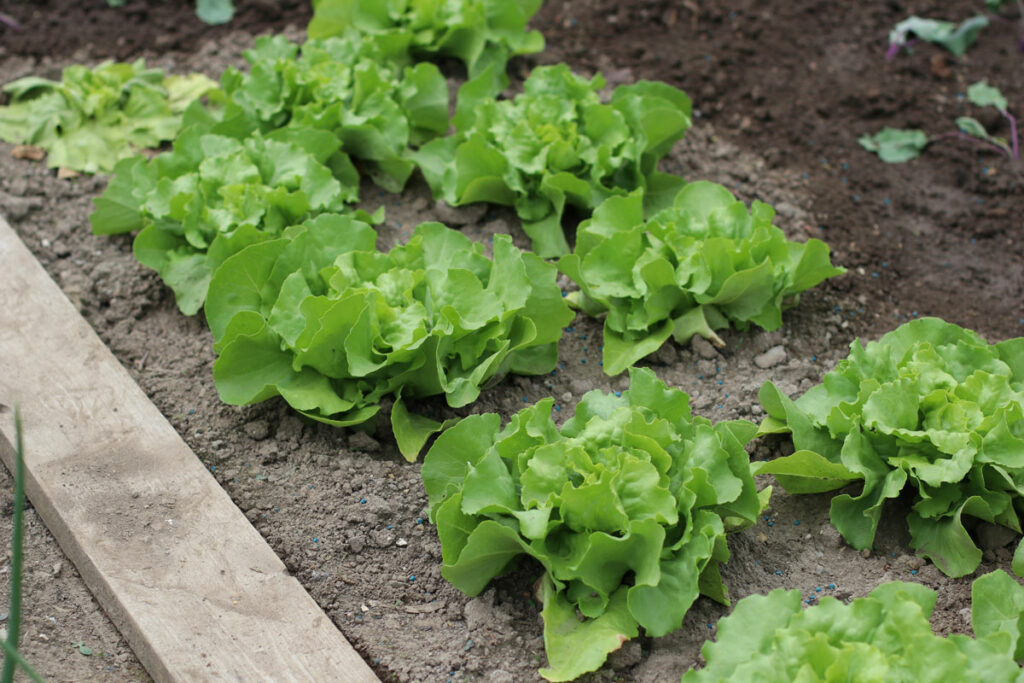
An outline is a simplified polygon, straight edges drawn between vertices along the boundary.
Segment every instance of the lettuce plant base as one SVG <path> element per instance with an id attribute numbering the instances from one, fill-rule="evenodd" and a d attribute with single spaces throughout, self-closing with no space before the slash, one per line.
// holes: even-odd
<path id="1" fill-rule="evenodd" d="M 663 380 L 690 392 L 695 412 L 714 420 L 749 417 L 761 382 L 770 378 L 792 396 L 812 385 L 843 356 L 856 333 L 875 339 L 914 312 L 943 316 L 995 340 L 1022 334 L 1021 238 L 1010 209 L 1020 197 L 1021 173 L 1002 162 L 952 145 L 927 154 L 909 171 L 885 166 L 856 146 L 856 136 L 873 106 L 886 116 L 919 116 L 934 109 L 930 94 L 956 85 L 932 76 L 924 50 L 913 60 L 886 64 L 874 50 L 898 16 L 884 9 L 822 19 L 808 0 L 757 4 L 735 0 L 701 10 L 695 41 L 666 38 L 692 29 L 694 16 L 676 3 L 564 1 L 550 3 L 534 25 L 550 37 L 545 61 L 564 57 L 576 68 L 600 67 L 612 79 L 661 78 L 687 89 L 704 113 L 666 164 L 670 170 L 723 183 L 747 201 L 757 198 L 775 204 L 787 235 L 825 238 L 851 273 L 804 295 L 777 333 L 725 334 L 725 350 L 670 345 L 647 361 Z M 531 593 L 539 568 L 527 565 L 471 600 L 440 579 L 440 547 L 428 517 L 418 466 L 405 464 L 385 430 L 376 438 L 303 423 L 280 401 L 242 409 L 221 405 L 213 388 L 211 340 L 201 318 L 184 318 L 153 273 L 135 263 L 129 238 L 101 239 L 89 234 L 87 217 L 100 180 L 59 181 L 40 165 L 10 159 L 10 145 L 0 145 L 0 209 L 91 323 L 298 577 L 385 681 L 532 681 L 543 662 L 539 606 Z M 734 558 L 722 573 L 735 599 L 782 586 L 811 595 L 860 596 L 888 579 L 919 581 L 940 591 L 933 623 L 941 633 L 968 629 L 969 582 L 948 579 L 910 554 L 902 509 L 887 514 L 875 552 L 866 557 L 842 545 L 828 523 L 828 495 L 790 498 L 778 491 L 768 519 L 729 539 Z M 27 558 L 25 653 L 50 679 L 144 681 L 146 677 L 44 530 L 30 525 Z M 625 389 L 625 377 L 606 378 L 599 367 L 600 324 L 579 316 L 562 342 L 561 367 L 554 376 L 509 380 L 488 391 L 471 411 L 510 414 L 548 394 L 555 397 L 563 421 L 585 391 Z M 661 639 L 636 639 L 589 680 L 667 681 L 697 661 L 700 646 L 724 609 L 703 598 L 696 603 L 680 631 Z M 460 225 L 473 240 L 514 229 L 514 215 L 477 206 L 437 210 L 420 181 L 398 198 L 364 185 L 366 208 L 388 205 L 382 247 L 404 238 L 416 223 L 434 219 Z M 167 53 L 159 64 L 181 71 L 198 69 L 214 75 L 248 45 L 248 33 L 221 37 L 190 55 Z M 995 28 L 975 49 L 966 81 L 987 69 L 992 81 L 1013 63 L 1012 43 L 1003 51 Z M 827 118 L 804 100 L 769 99 L 793 81 L 788 70 L 818 60 L 801 87 L 827 90 Z M 51 57 L 39 63 L 14 50 L 4 34 L 0 74 L 64 65 Z M 983 571 L 1009 567 L 1011 541 L 987 532 Z M 9 539 L 9 486 L 0 479 L 0 543 Z M 786 360 L 763 370 L 753 361 L 779 345 Z M 850 75 L 851 88 L 824 89 L 840 70 Z M 448 417 L 443 401 L 424 401 L 415 408 Z M 1018 79 L 1003 91 L 1020 102 L 1024 86 Z M 783 443 L 765 441 L 754 455 L 763 458 Z M 879 91 L 874 104 L 858 104 L 869 87 Z M 81 641 L 96 654 L 87 656 L 69 646 Z M 588 35 L 600 40 L 601 50 L 586 49 Z M 965 12 L 970 3 L 955 1 L 949 12 Z M 832 33 L 809 30 L 824 20 Z"/>

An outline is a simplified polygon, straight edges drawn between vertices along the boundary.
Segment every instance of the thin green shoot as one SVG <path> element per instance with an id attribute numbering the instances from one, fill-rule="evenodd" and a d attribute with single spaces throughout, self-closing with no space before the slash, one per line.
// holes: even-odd
<path id="1" fill-rule="evenodd" d="M 0 673 L 0 683 L 12 683 L 15 667 L 20 666 L 29 677 L 37 683 L 42 683 L 43 679 L 24 659 L 17 651 L 21 618 L 21 597 L 23 558 L 24 492 L 24 471 L 22 429 L 20 410 L 15 408 L 15 417 L 14 491 L 11 551 L 11 581 L 7 639 L 0 642 L 5 654 L 3 667 Z"/>

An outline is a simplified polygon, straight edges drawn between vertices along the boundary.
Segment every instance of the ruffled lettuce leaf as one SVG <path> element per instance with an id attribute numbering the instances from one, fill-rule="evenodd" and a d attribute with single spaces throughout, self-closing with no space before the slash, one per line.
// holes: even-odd
<path id="1" fill-rule="evenodd" d="M 442 546 L 443 576 L 461 590 L 473 596 L 513 566 L 518 556 L 532 556 L 544 567 L 543 592 L 546 649 L 550 666 L 540 673 L 551 681 L 567 681 L 600 667 L 608 654 L 643 628 L 648 635 L 660 636 L 679 628 L 688 609 L 701 593 L 727 604 L 728 598 L 717 567 L 730 557 L 724 534 L 753 524 L 764 503 L 756 491 L 745 446 L 755 433 L 754 425 L 744 422 L 712 423 L 691 415 L 687 394 L 662 384 L 649 369 L 631 369 L 630 389 L 616 396 L 590 391 L 576 407 L 575 416 L 558 429 L 551 418 L 552 398 L 518 412 L 503 429 L 495 414 L 469 416 L 441 435 L 425 456 L 422 474 Z"/>
<path id="2" fill-rule="evenodd" d="M 446 57 L 459 59 L 465 64 L 470 80 L 489 70 L 500 75 L 501 81 L 496 90 L 502 90 L 507 82 L 505 75 L 507 60 L 512 56 L 540 52 L 545 46 L 540 32 L 526 30 L 527 23 L 540 8 L 541 0 L 315 0 L 313 17 L 308 28 L 308 36 L 313 39 L 335 36 L 367 37 L 389 49 L 394 55 L 407 59 L 435 59 Z"/>
<path id="3" fill-rule="evenodd" d="M 804 243 L 787 241 L 783 232 L 772 224 L 773 209 L 756 201 L 749 210 L 724 187 L 710 182 L 693 182 L 679 191 L 671 205 L 645 221 L 644 197 L 640 192 L 608 199 L 578 229 L 574 252 L 559 259 L 558 268 L 581 287 L 571 301 L 590 316 L 604 316 L 604 371 L 613 376 L 656 350 L 671 337 L 681 344 L 698 334 L 723 345 L 715 331 L 729 325 L 745 330 L 752 323 L 770 331 L 781 327 L 783 309 L 795 304 L 799 293 L 846 271 L 831 265 L 828 246 L 814 238 Z"/>
<path id="4" fill-rule="evenodd" d="M 1024 586 L 1003 570 L 996 570 L 975 580 L 971 587 L 972 603 L 971 607 L 972 627 L 977 637 L 981 638 L 1001 634 L 1006 640 L 1006 652 L 1018 662 L 1024 661 L 1024 591 Z"/>
<path id="5" fill-rule="evenodd" d="M 565 65 L 537 67 L 524 83 L 524 92 L 511 100 L 495 100 L 485 87 L 478 94 L 463 88 L 455 118 L 456 134 L 427 143 L 413 156 L 435 195 L 453 206 L 483 201 L 515 207 L 536 253 L 545 259 L 569 252 L 562 226 L 562 217 L 567 204 L 589 211 L 610 196 L 625 194 L 662 178 L 655 167 L 690 126 L 691 102 L 683 92 L 665 84 L 644 81 L 615 88 L 608 103 L 603 103 L 597 93 L 606 85 L 600 74 L 589 81 L 572 73 Z"/>
<path id="6" fill-rule="evenodd" d="M 475 400 L 486 383 L 509 372 L 532 374 L 549 372 L 557 363 L 557 342 L 572 316 L 555 282 L 555 267 L 515 248 L 507 235 L 495 237 L 492 260 L 483 255 L 483 246 L 436 222 L 419 225 L 409 242 L 383 254 L 375 249 L 376 235 L 370 226 L 350 216 L 325 214 L 303 224 L 287 228 L 278 238 L 255 241 L 224 260 L 212 277 L 204 311 L 215 341 L 214 377 L 221 399 L 234 406 L 254 403 L 279 395 L 308 418 L 340 426 L 361 424 L 375 415 L 384 396 L 396 397 L 391 423 L 403 454 L 413 461 L 429 437 L 446 425 L 409 413 L 400 401 L 443 394 L 451 407 L 461 407 Z"/>
<path id="7" fill-rule="evenodd" d="M 175 294 L 179 309 L 188 316 L 202 308 L 213 271 L 229 256 L 254 243 L 278 237 L 285 228 L 320 214 L 346 211 L 346 204 L 357 200 L 358 178 L 334 134 L 313 128 L 281 130 L 265 135 L 255 132 L 239 138 L 217 132 L 219 128 L 208 121 L 190 126 L 177 138 L 172 152 L 160 155 L 148 163 L 139 156 L 120 162 L 106 192 L 95 200 L 96 209 L 90 218 L 95 234 L 111 234 L 139 230 L 133 246 L 138 261 L 155 270 Z"/>
<path id="8" fill-rule="evenodd" d="M 982 554 L 969 532 L 979 520 L 1022 531 L 1018 511 L 1024 486 L 1024 338 L 991 345 L 973 332 L 931 317 L 910 322 L 865 346 L 855 340 L 849 356 L 823 378 L 823 382 L 793 402 L 769 382 L 761 389 L 760 400 L 768 416 L 762 426 L 761 433 L 791 432 L 796 453 L 755 467 L 760 472 L 774 474 L 786 489 L 796 493 L 836 490 L 856 481 L 864 482 L 859 494 L 844 493 L 832 499 L 831 521 L 847 542 L 858 549 L 871 548 L 885 501 L 909 491 L 914 504 L 908 520 L 912 547 L 950 576 L 963 576 L 976 570 Z"/>
<path id="9" fill-rule="evenodd" d="M 731 614 L 718 622 L 717 639 L 706 643 L 701 650 L 707 665 L 684 673 L 682 683 L 743 680 L 816 681 L 1020 680 L 1022 676 L 1010 648 L 1011 632 L 1015 643 L 1019 626 L 1015 620 L 979 619 L 978 614 L 990 614 L 995 591 L 1008 589 L 994 574 L 978 579 L 973 589 L 975 639 L 960 635 L 941 637 L 933 632 L 928 621 L 936 601 L 935 591 L 915 583 L 890 582 L 847 604 L 829 596 L 802 610 L 800 591 L 776 589 L 767 595 L 752 595 L 738 602 Z M 1020 605 L 1010 604 L 1009 611 L 1020 617 Z M 1014 585 L 1015 595 L 1024 590 L 1003 573 Z"/>
<path id="10" fill-rule="evenodd" d="M 446 82 L 434 64 L 406 66 L 388 60 L 388 52 L 373 42 L 339 38 L 306 42 L 301 48 L 280 36 L 259 38 L 245 55 L 251 66 L 248 74 L 229 68 L 222 77 L 221 89 L 210 95 L 217 107 L 191 106 L 184 115 L 185 130 L 176 138 L 173 150 L 146 164 L 141 158 L 123 160 L 90 218 L 95 234 L 112 234 L 139 231 L 134 250 L 141 263 L 155 269 L 174 292 L 180 309 L 189 316 L 201 309 L 211 275 L 222 260 L 249 244 L 278 237 L 285 228 L 324 213 L 337 213 L 358 200 L 359 169 L 387 190 L 400 191 L 414 168 L 410 147 L 448 131 L 448 92 Z M 189 84 L 174 84 L 177 92 Z"/>
<path id="11" fill-rule="evenodd" d="M 31 144 L 48 151 L 47 165 L 89 173 L 111 172 L 119 160 L 132 156 L 142 149 L 159 147 L 163 142 L 173 139 L 182 125 L 182 113 L 189 103 L 216 89 L 216 83 L 201 74 L 165 77 L 162 69 L 147 69 L 143 59 L 130 63 L 105 62 L 92 69 L 75 64 L 64 69 L 60 82 L 30 76 L 7 84 L 3 89 L 9 96 L 9 105 L 0 108 L 0 139 L 17 144 Z"/>
<path id="12" fill-rule="evenodd" d="M 356 37 L 311 40 L 299 46 L 278 35 L 258 38 L 253 49 L 244 52 L 251 69 L 244 74 L 230 67 L 222 77 L 224 107 L 214 112 L 223 127 L 239 133 L 257 131 L 265 134 L 282 129 L 301 131 L 311 128 L 335 134 L 344 149 L 378 185 L 391 192 L 401 191 L 415 166 L 409 158 L 411 147 L 448 132 L 448 87 L 436 65 L 424 63 L 414 65 L 394 60 L 386 46 Z"/>

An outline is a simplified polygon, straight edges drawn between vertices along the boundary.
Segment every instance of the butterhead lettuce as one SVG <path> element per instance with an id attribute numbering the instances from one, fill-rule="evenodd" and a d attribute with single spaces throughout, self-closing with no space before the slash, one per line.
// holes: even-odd
<path id="1" fill-rule="evenodd" d="M 555 269 L 532 254 L 519 251 L 505 234 L 494 237 L 493 260 L 483 255 L 483 246 L 436 222 L 419 225 L 408 242 L 382 254 L 375 248 L 376 233 L 370 226 L 350 216 L 327 214 L 285 230 L 281 237 L 252 244 L 223 261 L 211 280 L 205 311 L 215 342 L 214 378 L 222 400 L 233 406 L 254 403 L 279 395 L 308 418 L 340 426 L 363 424 L 377 413 L 384 397 L 395 397 L 391 422 L 401 451 L 412 461 L 429 437 L 444 426 L 406 411 L 401 399 L 444 395 L 450 407 L 461 407 L 475 401 L 484 385 L 506 373 L 537 374 L 552 371 L 557 361 L 557 343 L 572 315 L 555 283 Z"/>
<path id="2" fill-rule="evenodd" d="M 413 156 L 436 196 L 453 205 L 487 202 L 515 207 L 537 254 L 546 259 L 569 252 L 562 226 L 562 215 L 567 204 L 589 211 L 609 196 L 625 194 L 662 177 L 655 168 L 690 126 L 691 102 L 683 92 L 664 83 L 643 81 L 615 88 L 608 103 L 603 103 L 597 92 L 606 84 L 600 75 L 588 80 L 572 73 L 565 64 L 535 68 L 524 84 L 524 91 L 511 100 L 495 100 L 488 91 L 476 97 L 463 87 L 455 120 L 456 135 L 430 141 Z"/>
<path id="3" fill-rule="evenodd" d="M 37 145 L 48 152 L 47 165 L 89 173 L 110 172 L 119 160 L 133 155 L 143 148 L 155 148 L 176 136 L 182 124 L 182 113 L 191 102 L 216 89 L 216 83 L 201 74 L 185 76 L 165 76 L 162 69 L 147 69 L 143 59 L 130 63 L 105 62 L 91 69 L 81 65 L 71 65 L 64 69 L 61 82 L 31 76 L 9 83 L 2 88 L 9 98 L 9 104 L 0 108 L 0 139 L 19 144 Z"/>
<path id="4" fill-rule="evenodd" d="M 720 345 L 725 345 L 714 331 L 731 325 L 743 330 L 752 323 L 770 331 L 782 327 L 782 310 L 798 302 L 797 294 L 845 271 L 831 265 L 828 246 L 813 238 L 804 243 L 788 241 L 782 231 L 771 223 L 775 213 L 770 206 L 756 201 L 749 209 L 722 186 L 704 181 L 688 184 L 679 191 L 672 204 L 645 221 L 643 196 L 639 193 L 607 199 L 578 229 L 575 250 L 561 259 L 557 267 L 579 285 L 580 291 L 569 296 L 572 302 L 589 315 L 604 318 L 603 368 L 613 376 L 656 350 L 671 337 L 683 344 L 697 333 Z"/>
<path id="5" fill-rule="evenodd" d="M 963 635 L 937 636 L 928 622 L 937 599 L 936 592 L 920 584 L 900 582 L 883 583 L 868 595 L 846 604 L 832 597 L 822 597 L 819 603 L 803 609 L 800 591 L 776 589 L 767 595 L 752 595 L 738 602 L 732 613 L 719 621 L 716 641 L 708 641 L 701 650 L 707 664 L 702 669 L 689 671 L 682 676 L 683 683 L 702 683 L 744 681 L 885 681 L 915 683 L 919 681 L 988 681 L 1004 683 L 1024 680 L 1012 653 L 1019 629 L 1016 622 L 1021 615 L 1019 604 L 1008 603 L 1013 611 L 1013 623 L 1003 623 L 993 616 L 988 602 L 1001 599 L 992 592 L 1010 589 L 1005 580 L 1015 585 L 1017 599 L 1023 589 L 1000 571 L 980 578 L 974 583 L 972 615 L 976 638 Z"/>
<path id="6" fill-rule="evenodd" d="M 158 272 L 162 280 L 174 291 L 178 307 L 185 315 L 193 315 L 202 307 L 213 272 L 222 260 L 252 243 L 278 237 L 283 229 L 318 214 L 346 211 L 346 204 L 357 200 L 358 176 L 333 133 L 310 128 L 279 131 L 265 135 L 253 132 L 240 138 L 218 132 L 209 121 L 188 126 L 176 140 L 173 150 L 147 162 L 141 155 L 120 161 L 104 195 L 94 200 L 96 208 L 90 218 L 94 234 L 116 234 L 139 230 L 133 246 L 137 260 Z"/>
<path id="7" fill-rule="evenodd" d="M 476 78 L 489 69 L 504 81 L 507 60 L 512 56 L 540 52 L 545 46 L 540 32 L 526 30 L 527 23 L 540 7 L 542 0 L 314 0 L 314 15 L 308 27 L 308 36 L 313 39 L 333 36 L 368 37 L 394 54 L 410 59 L 433 59 L 451 57 L 461 60 L 466 66 L 469 78 Z"/>
<path id="8" fill-rule="evenodd" d="M 279 236 L 284 228 L 320 214 L 343 212 L 358 199 L 360 170 L 388 191 L 401 191 L 413 169 L 410 147 L 448 130 L 448 89 L 435 65 L 404 66 L 390 61 L 376 44 L 342 37 L 308 42 L 300 48 L 281 36 L 261 37 L 245 55 L 251 66 L 247 74 L 230 67 L 222 76 L 222 88 L 210 97 L 220 106 L 206 108 L 194 105 L 185 113 L 185 128 L 175 141 L 173 150 L 147 163 L 140 157 L 122 160 L 90 219 L 95 233 L 108 235 L 139 230 L 134 249 L 139 261 L 155 270 L 175 293 L 180 310 L 189 316 L 201 309 L 209 281 L 219 263 L 246 245 Z"/>
<path id="9" fill-rule="evenodd" d="M 885 501 L 905 493 L 914 502 L 908 520 L 912 547 L 949 576 L 962 576 L 975 571 L 983 555 L 968 532 L 980 520 L 1021 532 L 1019 509 L 1024 501 L 1024 337 L 990 345 L 976 333 L 933 317 L 911 321 L 866 346 L 854 340 L 849 356 L 823 378 L 823 382 L 794 401 L 769 382 L 762 387 L 759 398 L 768 416 L 761 426 L 761 433 L 791 433 L 796 450 L 792 455 L 754 465 L 759 472 L 773 474 L 782 486 L 792 493 L 826 492 L 862 480 L 863 488 L 855 495 L 845 493 L 832 498 L 831 522 L 855 549 L 871 548 Z"/>
<path id="10" fill-rule="evenodd" d="M 660 382 L 650 370 L 630 370 L 630 389 L 616 396 L 590 391 L 577 406 L 575 415 L 559 429 L 551 419 L 552 399 L 544 399 L 514 415 L 503 429 L 497 413 L 469 416 L 441 435 L 424 458 L 422 475 L 442 547 L 444 577 L 470 596 L 480 593 L 491 579 L 509 570 L 519 555 L 534 557 L 545 569 L 541 584 L 545 644 L 550 665 L 540 673 L 550 681 L 567 681 L 600 667 L 609 653 L 643 630 L 655 637 L 676 630 L 699 593 L 728 604 L 726 590 L 719 573 L 719 563 L 729 559 L 725 533 L 753 524 L 762 507 L 744 447 L 756 429 L 745 420 L 715 424 L 691 414 L 687 395 Z"/>
<path id="11" fill-rule="evenodd" d="M 222 122 L 220 127 L 238 133 L 255 131 L 265 134 L 282 129 L 316 129 L 336 134 L 343 148 L 378 185 L 391 192 L 400 192 L 415 166 L 409 158 L 411 147 L 449 131 L 449 96 L 446 81 L 435 65 L 424 63 L 413 65 L 393 59 L 393 55 L 378 43 L 353 37 L 311 40 L 299 46 L 280 36 L 258 37 L 253 48 L 243 53 L 250 66 L 248 74 L 229 67 L 222 76 L 224 107 L 213 112 Z"/>

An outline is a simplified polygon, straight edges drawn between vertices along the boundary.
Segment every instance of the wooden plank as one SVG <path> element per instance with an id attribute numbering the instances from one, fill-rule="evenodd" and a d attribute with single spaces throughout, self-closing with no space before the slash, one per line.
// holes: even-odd
<path id="1" fill-rule="evenodd" d="M 374 674 L 284 565 L 59 289 L 0 216 L 0 405 L 0 457 L 11 468 L 13 433 L 12 407 L 19 403 L 23 413 L 28 495 L 39 514 L 150 674 L 158 681 L 378 681 Z"/>

